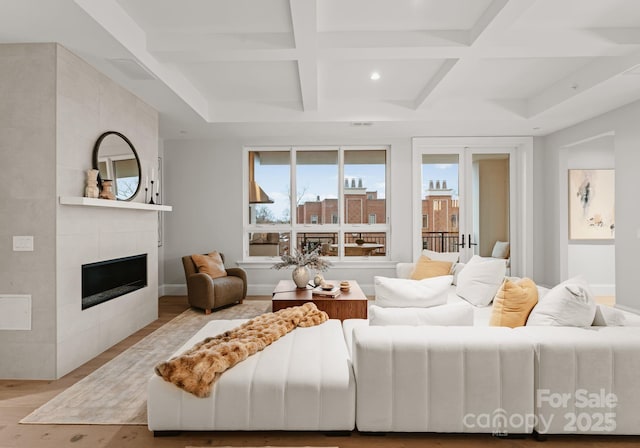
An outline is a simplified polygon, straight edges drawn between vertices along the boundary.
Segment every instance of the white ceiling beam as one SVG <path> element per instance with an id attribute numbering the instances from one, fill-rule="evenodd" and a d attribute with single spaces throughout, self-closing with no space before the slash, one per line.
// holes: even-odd
<path id="1" fill-rule="evenodd" d="M 621 74 L 640 64 L 640 51 L 631 55 L 623 57 L 607 57 L 599 58 L 553 84 L 538 94 L 528 99 L 528 106 L 527 110 L 529 118 L 537 116 L 571 99 L 584 93 L 598 85 L 604 83 L 612 78 Z"/>
<path id="2" fill-rule="evenodd" d="M 398 47 L 445 47 L 468 46 L 469 42 L 469 33 L 465 30 L 422 30 L 418 31 L 356 31 L 322 32 L 318 34 L 318 47 L 328 49 L 351 48 L 375 48 Z"/>
<path id="3" fill-rule="evenodd" d="M 294 34 L 295 46 L 299 56 L 298 61 L 298 69 L 303 111 L 308 112 L 317 111 L 318 107 L 318 75 L 317 52 L 317 9 L 316 0 L 290 0 L 290 4 L 291 16 Z"/>
<path id="4" fill-rule="evenodd" d="M 202 95 L 181 72 L 165 65 L 156 60 L 154 56 L 148 52 L 145 32 L 124 10 L 115 0 L 74 0 L 76 4 L 118 41 L 126 49 L 148 70 L 175 93 L 199 115 L 205 120 L 209 120 L 209 105 Z"/>
<path id="5" fill-rule="evenodd" d="M 225 49 L 221 50 L 189 51 L 157 51 L 152 54 L 160 61 L 171 64 L 174 63 L 185 63 L 230 62 L 250 61 L 254 62 L 273 61 L 293 61 L 298 59 L 299 52 L 295 49 L 251 50 L 240 50 Z"/>
<path id="6" fill-rule="evenodd" d="M 342 100 L 324 100 L 322 110 L 301 112 L 296 102 L 284 103 L 280 102 L 276 103 L 245 101 L 215 101 L 215 109 L 212 122 L 228 123 L 259 122 L 269 123 L 280 122 L 310 123 L 315 122 L 350 122 L 369 121 L 378 122 L 417 121 L 438 119 L 449 120 L 478 120 L 478 117 L 488 117 L 492 120 L 525 119 L 507 108 L 489 101 L 481 100 L 461 99 L 441 100 L 436 108 L 421 109 L 417 111 L 399 102 L 370 101 L 346 99 Z"/>
<path id="7" fill-rule="evenodd" d="M 486 39 L 494 33 L 510 28 L 517 18 L 519 17 L 537 1 L 535 0 L 493 0 L 469 31 L 469 40 L 471 45 L 477 44 Z"/>
<path id="8" fill-rule="evenodd" d="M 210 50 L 227 50 L 290 49 L 294 48 L 293 36 L 290 32 L 274 33 L 211 33 L 182 31 L 178 32 L 161 32 L 155 31 L 147 34 L 147 49 L 153 53 L 167 51 L 171 52 L 188 51 L 204 52 Z"/>
<path id="9" fill-rule="evenodd" d="M 457 59 L 446 59 L 434 75 L 430 79 L 414 101 L 413 108 L 417 109 L 421 108 L 429 96 L 432 92 L 440 83 L 453 68 L 459 60 Z"/>

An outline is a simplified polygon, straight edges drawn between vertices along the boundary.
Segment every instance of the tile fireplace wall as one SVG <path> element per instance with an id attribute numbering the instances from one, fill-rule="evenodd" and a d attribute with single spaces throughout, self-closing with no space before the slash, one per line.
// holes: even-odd
<path id="1" fill-rule="evenodd" d="M 158 277 L 157 212 L 125 209 L 62 205 L 58 201 L 59 196 L 83 196 L 85 181 L 85 171 L 91 167 L 93 145 L 102 131 L 115 130 L 127 135 L 136 148 L 144 171 L 156 162 L 158 154 L 158 116 L 156 111 L 64 48 L 55 44 L 0 45 L 0 66 L 13 68 L 0 73 L 0 84 L 9 85 L 17 97 L 10 111 L 0 110 L 0 114 L 9 113 L 12 141 L 0 136 L 0 145 L 6 145 L 0 160 L 11 175 L 8 200 L 0 204 L 0 211 L 13 218 L 2 241 L 10 240 L 10 235 L 35 235 L 35 252 L 13 252 L 5 243 L 0 248 L 5 261 L 0 262 L 0 294 L 32 294 L 32 329 L 18 331 L 0 330 L 0 356 L 12 361 L 0 363 L 0 378 L 48 379 L 61 377 L 157 318 Z M 83 311 L 81 307 L 81 265 L 89 263 L 134 255 L 148 253 L 148 286 Z M 144 193 L 133 200 L 143 202 Z"/>

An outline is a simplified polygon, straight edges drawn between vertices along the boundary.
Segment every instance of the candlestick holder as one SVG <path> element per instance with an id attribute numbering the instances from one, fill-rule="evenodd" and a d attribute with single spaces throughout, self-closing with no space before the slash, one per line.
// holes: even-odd
<path id="1" fill-rule="evenodd" d="M 147 187 L 144 188 L 145 193 L 145 197 L 144 202 L 147 203 L 148 199 L 148 192 L 149 188 Z"/>
<path id="2" fill-rule="evenodd" d="M 159 196 L 160 193 L 158 192 L 156 192 L 156 204 L 159 205 L 160 205 Z"/>
<path id="3" fill-rule="evenodd" d="M 154 196 L 154 180 L 152 180 L 150 181 L 151 185 L 151 191 L 149 204 L 155 204 L 153 196 Z"/>

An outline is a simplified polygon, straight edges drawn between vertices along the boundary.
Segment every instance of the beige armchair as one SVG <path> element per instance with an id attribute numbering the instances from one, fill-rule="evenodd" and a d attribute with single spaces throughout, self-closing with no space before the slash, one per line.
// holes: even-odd
<path id="1" fill-rule="evenodd" d="M 188 297 L 188 301 L 190 305 L 204 310 L 206 314 L 210 314 L 212 309 L 237 302 L 242 303 L 246 296 L 247 288 L 247 283 L 246 272 L 240 268 L 232 268 L 226 269 L 227 276 L 214 279 L 207 274 L 199 273 L 195 264 L 190 256 L 184 256 L 182 259 L 187 283 Z M 221 257 L 224 263 L 224 255 L 220 253 Z"/>

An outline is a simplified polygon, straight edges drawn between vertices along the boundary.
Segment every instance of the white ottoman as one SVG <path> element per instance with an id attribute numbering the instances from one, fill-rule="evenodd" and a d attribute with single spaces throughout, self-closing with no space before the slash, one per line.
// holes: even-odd
<path id="1" fill-rule="evenodd" d="M 148 382 L 148 428 L 153 431 L 198 430 L 296 430 L 349 431 L 355 428 L 355 384 L 352 366 L 345 343 L 340 320 L 330 320 L 318 326 L 296 329 L 256 354 L 223 373 L 213 388 L 211 395 L 206 398 L 198 398 L 154 374 Z M 214 336 L 241 324 L 245 320 L 222 320 L 209 322 L 173 355 L 178 354 L 207 337 Z"/>

